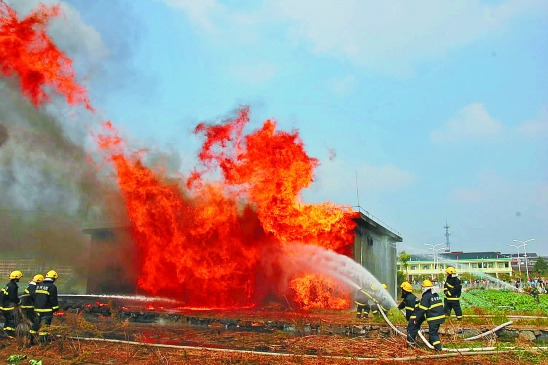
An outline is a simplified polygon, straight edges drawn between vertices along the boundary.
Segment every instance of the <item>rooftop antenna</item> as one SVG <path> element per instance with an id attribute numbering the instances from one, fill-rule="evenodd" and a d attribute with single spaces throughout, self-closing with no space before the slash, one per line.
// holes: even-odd
<path id="1" fill-rule="evenodd" d="M 444 227 L 446 232 L 445 231 L 446 241 L 446 245 L 445 252 L 450 252 L 450 244 L 449 237 L 451 234 L 450 235 L 449 230 L 450 226 L 447 224 L 447 220 L 446 223 Z"/>

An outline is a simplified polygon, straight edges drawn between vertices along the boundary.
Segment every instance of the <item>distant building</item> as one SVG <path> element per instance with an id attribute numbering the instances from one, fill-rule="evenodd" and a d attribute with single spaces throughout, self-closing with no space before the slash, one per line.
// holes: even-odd
<path id="1" fill-rule="evenodd" d="M 358 224 L 355 230 L 356 233 L 354 247 L 354 260 L 367 269 L 379 282 L 384 283 L 388 286 L 388 290 L 392 297 L 396 298 L 399 291 L 397 284 L 397 273 L 396 269 L 397 257 L 396 243 L 402 242 L 402 237 L 396 232 L 370 215 L 366 212 L 360 212 L 360 217 L 355 220 Z"/>
<path id="2" fill-rule="evenodd" d="M 502 254 L 510 258 L 511 258 L 511 266 L 514 271 L 519 271 L 525 273 L 527 266 L 531 275 L 533 273 L 533 269 L 539 257 L 548 263 L 548 256 L 538 256 L 537 253 L 532 252 L 528 252 L 526 258 L 524 253 L 520 253 L 518 258 L 518 253 L 506 254 Z M 526 263 L 527 260 L 527 265 Z"/>
<path id="3" fill-rule="evenodd" d="M 445 275 L 445 269 L 450 266 L 455 267 L 460 275 L 467 273 L 473 275 L 479 276 L 486 274 L 499 278 L 499 275 L 503 274 L 512 275 L 512 271 L 511 258 L 499 252 L 452 252 L 448 253 L 440 253 L 435 257 L 432 255 L 412 255 L 407 265 L 407 272 L 411 281 L 419 281 L 425 278 L 430 278 L 434 279 L 441 275 Z M 400 263 L 398 263 L 398 270 L 406 273 L 406 268 Z"/>

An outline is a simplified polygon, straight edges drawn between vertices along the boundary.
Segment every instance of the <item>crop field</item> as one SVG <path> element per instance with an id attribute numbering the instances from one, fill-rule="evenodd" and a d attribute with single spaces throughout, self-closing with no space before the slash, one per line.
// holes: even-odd
<path id="1" fill-rule="evenodd" d="M 473 289 L 463 293 L 462 297 L 461 304 L 464 309 L 478 308 L 487 309 L 492 312 L 499 313 L 515 313 L 533 315 L 548 315 L 548 295 L 540 295 L 540 303 L 537 303 L 533 297 L 525 293 L 517 293 L 512 291 L 500 290 L 491 290 Z"/>

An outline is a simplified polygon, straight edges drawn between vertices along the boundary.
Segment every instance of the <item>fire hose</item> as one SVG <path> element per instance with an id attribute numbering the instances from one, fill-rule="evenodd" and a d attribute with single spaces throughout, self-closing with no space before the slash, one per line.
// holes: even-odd
<path id="1" fill-rule="evenodd" d="M 470 337 L 463 340 L 465 341 L 469 341 L 478 339 L 484 337 L 501 329 L 506 326 L 510 325 L 514 321 L 509 321 L 502 324 L 490 330 L 475 336 Z M 380 305 L 378 305 L 378 309 L 381 314 L 386 322 L 395 332 L 404 337 L 408 337 L 406 335 L 395 327 L 387 317 Z M 426 339 L 420 330 L 419 330 L 418 334 L 421 339 L 430 349 L 435 349 Z M 448 349 L 444 348 L 443 350 L 453 352 L 459 352 L 464 350 L 458 349 Z M 490 347 L 488 349 L 495 349 Z M 470 349 L 463 349 L 468 351 Z"/>
<path id="2" fill-rule="evenodd" d="M 458 354 L 453 352 L 442 354 L 438 354 L 410 356 L 395 358 L 352 357 L 332 355 L 319 355 L 305 354 L 297 355 L 306 358 L 316 358 L 321 357 L 325 359 L 351 359 L 355 361 L 373 362 L 377 363 L 378 361 L 405 362 L 413 361 L 423 359 L 446 358 L 457 356 L 467 356 L 490 355 L 518 351 L 517 347 L 510 347 L 499 349 L 492 347 L 487 348 L 469 348 L 460 350 L 464 352 Z M 120 340 L 100 338 L 80 337 L 69 337 L 77 341 L 88 341 L 114 343 L 163 348 L 191 350 L 203 350 L 217 352 L 240 353 L 245 353 L 257 355 L 287 357 L 295 357 L 296 355 L 292 353 L 271 352 L 236 349 L 226 349 L 214 347 L 190 346 L 182 345 L 160 344 L 155 344 L 148 342 L 141 342 L 125 340 Z M 543 351 L 548 350 L 548 347 L 536 347 L 528 350 L 533 351 Z"/>

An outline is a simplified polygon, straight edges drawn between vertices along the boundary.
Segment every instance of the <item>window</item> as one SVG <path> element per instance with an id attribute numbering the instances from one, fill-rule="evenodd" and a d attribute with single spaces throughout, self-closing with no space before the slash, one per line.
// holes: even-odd
<path id="1" fill-rule="evenodd" d="M 428 270 L 429 269 L 429 265 L 423 265 L 423 270 Z"/>
<path id="2" fill-rule="evenodd" d="M 411 265 L 411 270 L 417 270 L 417 265 Z"/>
<path id="3" fill-rule="evenodd" d="M 504 263 L 498 263 L 498 268 L 504 268 Z"/>
<path id="4" fill-rule="evenodd" d="M 472 266 L 472 268 L 478 268 L 478 265 L 475 263 L 473 263 Z"/>
<path id="5" fill-rule="evenodd" d="M 494 263 L 488 263 L 488 268 L 494 268 Z"/>

